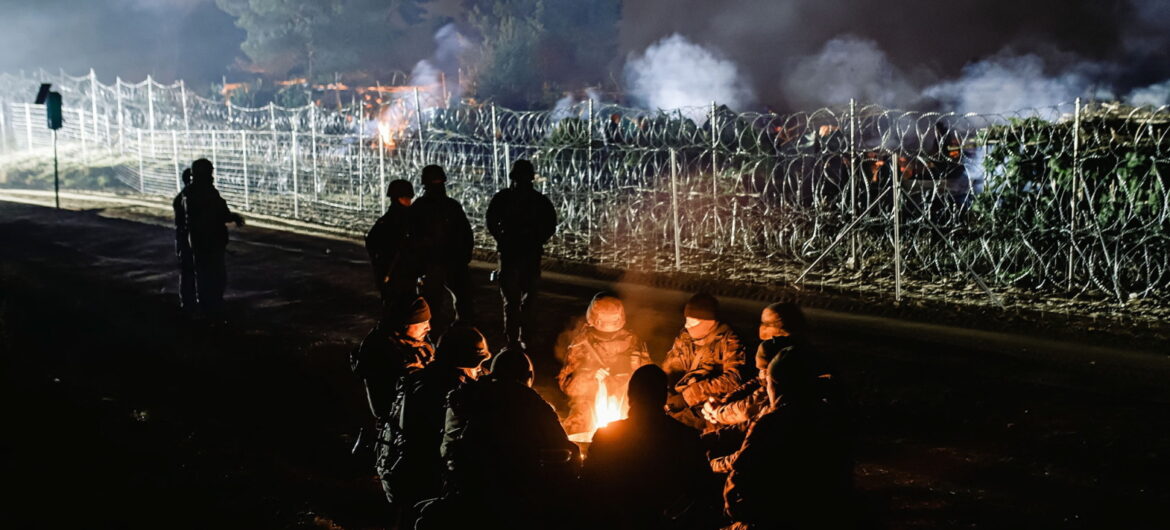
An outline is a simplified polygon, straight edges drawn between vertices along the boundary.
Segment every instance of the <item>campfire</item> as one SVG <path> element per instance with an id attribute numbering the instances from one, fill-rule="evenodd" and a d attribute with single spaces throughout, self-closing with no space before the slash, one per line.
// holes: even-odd
<path id="1" fill-rule="evenodd" d="M 591 443 L 593 436 L 596 431 L 612 422 L 624 419 L 628 416 L 629 407 L 627 398 L 621 390 L 625 389 L 615 389 L 616 393 L 611 393 L 604 379 L 599 381 L 593 404 L 593 429 L 585 432 L 570 434 L 569 439 L 577 443 Z"/>

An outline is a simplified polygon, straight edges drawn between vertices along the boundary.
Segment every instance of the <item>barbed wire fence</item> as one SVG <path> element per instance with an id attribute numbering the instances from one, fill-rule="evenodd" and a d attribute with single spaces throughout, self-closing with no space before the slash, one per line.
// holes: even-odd
<path id="1" fill-rule="evenodd" d="M 903 111 L 854 104 L 786 115 L 733 112 L 722 106 L 646 112 L 588 99 L 540 112 L 514 111 L 488 104 L 452 104 L 430 87 L 398 87 L 376 108 L 356 100 L 339 107 L 242 107 L 191 94 L 181 82 L 100 83 L 93 73 L 81 77 L 42 74 L 36 79 L 0 74 L 0 152 L 42 151 L 52 144 L 42 108 L 28 102 L 40 81 L 52 82 L 65 98 L 65 127 L 58 134 L 84 162 L 97 157 L 114 158 L 124 192 L 169 197 L 178 191 L 180 170 L 198 157 L 213 160 L 221 192 L 234 208 L 363 232 L 387 206 L 384 191 L 388 181 L 402 177 L 416 183 L 423 164 L 442 164 L 450 174 L 449 193 L 463 204 L 477 231 L 477 247 L 495 248 L 482 223 L 490 196 L 507 184 L 511 161 L 527 157 L 538 167 L 538 187 L 556 203 L 561 223 L 548 253 L 562 259 L 636 271 L 692 274 L 703 278 L 855 291 L 901 300 L 905 296 L 968 302 L 979 299 L 1001 305 L 1054 300 L 1115 308 L 1170 307 L 1170 110 L 1081 102 L 998 115 Z"/>

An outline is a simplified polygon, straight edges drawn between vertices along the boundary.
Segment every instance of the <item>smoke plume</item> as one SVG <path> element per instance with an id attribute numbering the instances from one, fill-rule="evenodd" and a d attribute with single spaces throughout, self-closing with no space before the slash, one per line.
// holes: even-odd
<path id="1" fill-rule="evenodd" d="M 463 95 L 458 73 L 460 62 L 472 47 L 471 42 L 458 31 L 454 24 L 446 24 L 436 31 L 434 38 L 437 47 L 432 57 L 418 61 L 412 70 L 410 84 L 426 88 L 433 103 L 442 101 L 444 97 L 457 101 Z M 447 94 L 441 93 L 444 83 L 446 87 Z"/>
<path id="2" fill-rule="evenodd" d="M 745 109 L 755 103 L 755 95 L 736 64 L 678 34 L 674 34 L 651 45 L 642 54 L 630 54 L 625 67 L 625 76 L 628 93 L 633 101 L 649 109 L 678 110 L 692 119 L 701 119 L 712 101 L 737 109 Z"/>
<path id="3" fill-rule="evenodd" d="M 875 103 L 886 106 L 906 105 L 917 99 L 917 91 L 874 41 L 851 36 L 842 36 L 827 42 L 819 53 L 795 60 L 782 81 L 782 88 L 790 103 L 802 108 L 844 104 L 854 99 L 861 103 Z"/>

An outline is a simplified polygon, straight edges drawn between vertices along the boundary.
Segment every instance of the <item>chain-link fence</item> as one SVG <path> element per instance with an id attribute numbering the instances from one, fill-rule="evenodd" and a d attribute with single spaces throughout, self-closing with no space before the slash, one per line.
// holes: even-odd
<path id="1" fill-rule="evenodd" d="M 507 185 L 507 170 L 514 159 L 529 158 L 538 167 L 538 187 L 556 203 L 561 223 L 548 252 L 559 258 L 644 272 L 689 273 L 712 279 L 847 289 L 898 298 L 909 296 L 961 301 L 1074 300 L 1116 308 L 1135 303 L 1165 308 L 1170 300 L 1170 110 L 1081 102 L 1002 115 L 914 112 L 855 105 L 787 115 L 736 113 L 720 106 L 651 112 L 587 100 L 540 112 L 518 112 L 490 105 L 446 103 L 428 87 L 410 87 L 381 94 L 379 105 L 356 101 L 336 109 L 324 106 L 245 108 L 193 95 L 180 83 L 101 84 L 93 77 L 47 76 L 64 96 L 66 125 L 59 135 L 85 160 L 95 156 L 115 157 L 126 190 L 151 195 L 174 195 L 182 167 L 201 156 L 214 161 L 219 189 L 234 208 L 364 231 L 386 206 L 385 185 L 394 178 L 417 180 L 422 164 L 441 164 L 451 176 L 449 193 L 462 202 L 478 232 L 477 245 L 494 248 L 481 223 L 493 192 Z M 27 102 L 37 87 L 31 78 L 0 75 L 0 149 L 9 152 L 35 151 L 51 144 L 42 109 Z"/>

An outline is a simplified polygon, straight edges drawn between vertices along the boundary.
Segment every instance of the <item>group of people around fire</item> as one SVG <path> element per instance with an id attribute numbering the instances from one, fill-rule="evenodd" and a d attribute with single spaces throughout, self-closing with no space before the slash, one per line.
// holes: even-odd
<path id="1" fill-rule="evenodd" d="M 682 311 L 685 323 L 660 365 L 654 363 L 645 342 L 628 327 L 625 304 L 616 293 L 600 292 L 590 301 L 583 322 L 570 333 L 557 383 L 569 400 L 563 418 L 533 387 L 534 369 L 527 347 L 531 306 L 544 247 L 556 230 L 557 214 L 551 202 L 534 188 L 535 168 L 528 160 L 517 160 L 510 173 L 511 186 L 493 196 L 484 222 L 497 242 L 506 346 L 493 355 L 478 327 L 469 268 L 474 243 L 471 225 L 460 203 L 446 194 L 444 169 L 433 164 L 422 169 L 423 194 L 415 200 L 411 183 L 399 179 L 388 184 L 389 208 L 367 233 L 366 244 L 383 305 L 379 321 L 350 356 L 350 367 L 363 384 L 377 428 L 373 443 L 374 465 L 392 512 L 391 527 L 425 529 L 466 528 L 614 528 L 627 529 L 720 528 L 784 529 L 853 527 L 850 410 L 835 370 L 808 340 L 808 326 L 798 305 L 775 303 L 762 309 L 758 331 L 760 343 L 752 359 L 739 335 L 720 318 L 717 299 L 703 292 L 690 297 Z M 200 159 L 183 176 L 193 178 L 174 200 L 182 301 L 214 314 L 222 308 L 226 222 L 244 223 L 214 191 L 211 162 Z M 443 323 L 431 311 L 451 304 L 454 316 Z M 614 417 L 602 417 L 604 407 L 613 407 Z"/>
<path id="2" fill-rule="evenodd" d="M 719 319 L 718 301 L 708 294 L 695 294 L 683 308 L 685 324 L 659 367 L 645 344 L 628 326 L 625 304 L 615 293 L 599 292 L 589 303 L 583 322 L 569 333 L 557 382 L 569 400 L 563 417 L 533 388 L 534 370 L 527 346 L 530 307 L 544 246 L 555 233 L 557 217 L 551 202 L 534 188 L 535 169 L 529 161 L 519 159 L 510 171 L 511 186 L 492 197 L 484 222 L 497 243 L 506 346 L 493 355 L 478 327 L 467 269 L 473 246 L 472 227 L 460 205 L 444 193 L 445 174 L 437 165 L 423 168 L 423 195 L 416 201 L 408 181 L 394 181 L 387 191 L 393 203 L 365 240 L 383 302 L 382 318 L 351 355 L 351 368 L 364 384 L 377 426 L 375 468 L 399 528 L 721 528 L 843 528 L 851 526 L 852 467 L 848 410 L 835 371 L 807 340 L 807 326 L 799 306 L 785 302 L 764 307 L 759 328 L 760 346 L 752 360 L 734 329 Z M 454 296 L 455 318 L 449 325 L 431 327 L 432 311 Z M 600 417 L 605 406 L 613 407 L 615 417 Z"/>

